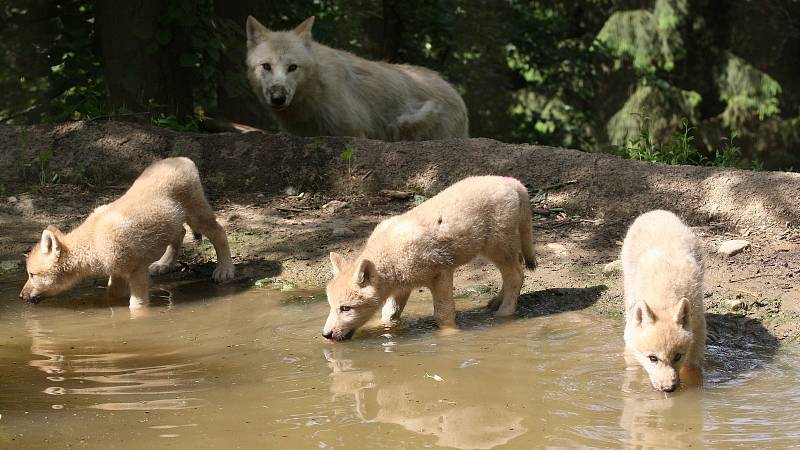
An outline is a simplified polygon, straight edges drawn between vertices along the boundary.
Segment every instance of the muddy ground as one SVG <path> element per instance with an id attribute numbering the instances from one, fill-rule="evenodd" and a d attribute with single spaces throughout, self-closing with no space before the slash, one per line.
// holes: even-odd
<path id="1" fill-rule="evenodd" d="M 461 177 L 476 174 L 514 175 L 528 185 L 532 194 L 539 269 L 526 275 L 523 300 L 551 310 L 591 309 L 603 314 L 622 317 L 621 274 L 602 269 L 617 258 L 625 228 L 637 214 L 657 207 L 675 210 L 691 224 L 706 248 L 706 305 L 712 343 L 721 328 L 763 345 L 776 345 L 779 340 L 797 340 L 800 327 L 800 174 L 759 173 L 726 169 L 660 165 L 549 147 L 505 144 L 484 139 L 413 143 L 390 143 L 343 138 L 300 138 L 282 134 L 187 134 L 117 122 L 82 122 L 59 125 L 27 127 L 0 127 L 0 267 L 0 283 L 24 283 L 23 252 L 28 250 L 46 224 L 52 223 L 67 231 L 78 224 L 94 207 L 118 197 L 149 161 L 171 155 L 189 156 L 199 165 L 210 199 L 229 232 L 232 250 L 242 276 L 234 283 L 323 286 L 330 274 L 327 256 L 331 250 L 354 256 L 374 226 L 382 219 L 403 212 Z M 461 309 L 473 303 L 471 297 L 498 289 L 499 276 L 490 264 L 478 261 L 459 270 L 455 283 Z M 199 245 L 187 239 L 181 259 L 183 273 L 171 276 L 208 276 L 213 253 L 207 241 Z M 746 239 L 751 247 L 731 257 L 716 253 L 720 242 L 731 239 Z M 41 177 L 40 153 L 53 149 Z M 354 154 L 349 163 L 341 154 L 347 146 Z M 400 191 L 406 195 L 388 194 L 384 190 Z"/>

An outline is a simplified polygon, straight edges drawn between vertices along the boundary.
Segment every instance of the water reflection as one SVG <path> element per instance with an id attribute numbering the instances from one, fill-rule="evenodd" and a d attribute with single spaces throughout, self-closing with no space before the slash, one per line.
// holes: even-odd
<path id="1" fill-rule="evenodd" d="M 507 444 L 513 439 L 524 434 L 528 430 L 522 425 L 523 417 L 507 410 L 504 405 L 487 402 L 484 395 L 471 395 L 458 392 L 458 387 L 433 380 L 398 380 L 396 372 L 385 367 L 368 370 L 360 369 L 355 361 L 346 357 L 343 349 L 338 348 L 325 349 L 324 354 L 332 373 L 330 389 L 335 398 L 350 397 L 354 399 L 356 415 L 364 422 L 377 422 L 400 425 L 410 432 L 437 437 L 436 445 L 464 449 L 489 449 Z"/>
<path id="2" fill-rule="evenodd" d="M 653 390 L 642 371 L 628 369 L 622 389 L 624 401 L 620 424 L 628 433 L 626 444 L 631 448 L 666 448 L 670 449 L 687 448 L 702 448 L 704 444 L 703 394 L 701 388 L 682 386 L 677 393 L 670 394 L 660 393 Z"/>
<path id="3" fill-rule="evenodd" d="M 49 395 L 85 399 L 95 395 L 107 400 L 120 396 L 135 396 L 139 399 L 133 402 L 121 401 L 91 403 L 86 407 L 107 410 L 124 410 L 187 409 L 205 405 L 207 401 L 196 398 L 186 398 L 185 394 L 194 392 L 199 370 L 197 363 L 184 361 L 174 350 L 163 352 L 156 348 L 145 349 L 134 352 L 123 352 L 118 348 L 127 346 L 125 335 L 113 340 L 113 335 L 95 336 L 84 327 L 60 327 L 59 332 L 47 328 L 40 319 L 30 318 L 26 320 L 26 330 L 31 340 L 30 353 L 43 358 L 29 361 L 29 365 L 45 373 L 48 386 L 41 391 Z M 162 398 L 141 400 L 142 395 Z M 59 404 L 55 410 L 63 407 Z"/>

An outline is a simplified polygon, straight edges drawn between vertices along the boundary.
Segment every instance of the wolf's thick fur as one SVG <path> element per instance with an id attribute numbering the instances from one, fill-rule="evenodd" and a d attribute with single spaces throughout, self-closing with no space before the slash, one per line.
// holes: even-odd
<path id="1" fill-rule="evenodd" d="M 412 289 L 422 286 L 429 287 L 433 296 L 435 319 L 440 328 L 455 328 L 455 307 L 452 295 L 454 270 L 479 255 L 485 256 L 499 268 L 502 276 L 502 288 L 499 295 L 489 305 L 500 317 L 514 314 L 523 281 L 523 263 L 529 268 L 535 268 L 531 213 L 527 189 L 518 181 L 509 177 L 484 176 L 467 178 L 456 183 L 407 213 L 383 221 L 376 227 L 359 256 L 352 262 L 335 253 L 330 253 L 334 276 L 326 288 L 331 310 L 322 334 L 329 339 L 340 340 L 348 338 L 382 306 L 382 318 L 388 325 L 399 319 Z"/>
<path id="2" fill-rule="evenodd" d="M 699 377 L 702 367 L 706 334 L 703 301 L 703 262 L 698 244 L 692 231 L 671 212 L 658 210 L 643 214 L 634 221 L 626 236 L 621 254 L 624 276 L 624 286 L 626 317 L 625 337 L 626 349 L 625 355 L 629 366 L 641 365 L 647 372 L 654 389 L 671 392 L 679 385 L 682 368 L 684 373 Z"/>
<path id="3" fill-rule="evenodd" d="M 87 277 L 104 275 L 109 276 L 109 294 L 114 295 L 125 295 L 125 285 L 129 285 L 131 309 L 148 303 L 149 273 L 164 273 L 174 266 L 185 234 L 184 223 L 188 224 L 193 232 L 208 236 L 215 248 L 219 262 L 213 274 L 214 280 L 219 282 L 231 279 L 235 272 L 225 231 L 216 220 L 213 212 L 205 197 L 196 166 L 190 159 L 180 157 L 162 160 L 149 166 L 122 197 L 109 204 L 98 207 L 82 224 L 66 235 L 51 226 L 42 232 L 41 241 L 34 246 L 27 259 L 28 279 L 20 295 L 25 300 L 35 302 L 42 296 L 55 295 Z"/>
<path id="4" fill-rule="evenodd" d="M 302 136 L 345 135 L 390 141 L 411 140 L 427 140 L 468 137 L 468 120 L 466 106 L 457 91 L 434 71 L 417 66 L 392 64 L 365 60 L 345 51 L 333 49 L 313 41 L 311 33 L 314 17 L 309 18 L 292 31 L 270 31 L 252 17 L 247 18 L 247 76 L 256 94 L 262 103 L 271 110 L 284 130 Z"/>

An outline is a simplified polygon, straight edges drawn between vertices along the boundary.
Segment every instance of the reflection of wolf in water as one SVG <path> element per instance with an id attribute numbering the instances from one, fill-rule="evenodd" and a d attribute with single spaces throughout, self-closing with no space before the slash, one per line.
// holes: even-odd
<path id="1" fill-rule="evenodd" d="M 677 395 L 667 396 L 655 393 L 644 385 L 633 370 L 628 370 L 622 391 L 624 396 L 623 410 L 620 419 L 620 424 L 629 434 L 626 445 L 631 448 L 662 448 L 669 449 L 692 448 L 703 448 L 704 413 L 702 395 L 698 392 L 685 392 Z"/>
<path id="2" fill-rule="evenodd" d="M 335 397 L 352 395 L 355 400 L 355 407 L 358 417 L 365 421 L 376 421 L 389 424 L 397 424 L 412 432 L 437 437 L 436 445 L 464 449 L 487 449 L 507 444 L 513 439 L 524 434 L 527 430 L 522 424 L 523 417 L 514 415 L 501 405 L 464 405 L 464 401 L 442 401 L 442 394 L 434 389 L 432 398 L 426 390 L 410 382 L 381 384 L 381 376 L 374 371 L 356 369 L 353 360 L 343 359 L 341 349 L 325 349 L 324 354 L 332 371 L 331 390 Z M 409 396 L 413 397 L 416 401 L 409 401 Z"/>

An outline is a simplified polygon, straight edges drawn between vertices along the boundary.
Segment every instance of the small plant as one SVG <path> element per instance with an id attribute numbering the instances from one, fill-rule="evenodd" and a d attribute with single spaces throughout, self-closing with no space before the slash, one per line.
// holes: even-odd
<path id="1" fill-rule="evenodd" d="M 722 145 L 716 149 L 707 148 L 704 155 L 701 151 L 694 147 L 695 138 L 694 134 L 695 128 L 691 126 L 687 118 L 681 118 L 682 129 L 674 133 L 670 142 L 662 144 L 655 142 L 650 132 L 649 119 L 646 115 L 639 114 L 639 130 L 636 138 L 629 141 L 625 144 L 612 145 L 604 149 L 605 152 L 629 159 L 657 162 L 673 165 L 687 165 L 733 167 L 744 167 L 740 147 L 734 142 L 738 134 L 733 130 L 728 137 L 722 139 Z M 759 160 L 754 160 L 751 167 L 755 170 L 763 170 L 763 165 Z"/>
<path id="2" fill-rule="evenodd" d="M 764 171 L 766 170 L 764 162 L 758 159 L 753 159 L 751 162 L 751 170 L 759 172 Z"/>
<path id="3" fill-rule="evenodd" d="M 638 128 L 637 136 L 623 144 L 613 145 L 606 150 L 613 154 L 629 159 L 647 161 L 661 161 L 660 153 L 650 133 L 650 118 L 643 114 L 634 114 L 637 118 Z"/>
<path id="4" fill-rule="evenodd" d="M 732 130 L 728 138 L 722 138 L 722 144 L 719 148 L 715 149 L 714 157 L 710 164 L 714 166 L 727 167 L 733 167 L 737 166 L 741 158 L 741 153 L 740 148 L 734 143 L 738 134 Z"/>
<path id="5" fill-rule="evenodd" d="M 42 187 L 49 183 L 56 183 L 58 180 L 58 174 L 53 175 L 50 180 L 48 180 L 47 173 L 47 167 L 51 158 L 53 154 L 53 149 L 44 149 L 39 152 L 37 158 L 39 169 L 39 182 Z"/>
<path id="6" fill-rule="evenodd" d="M 354 157 L 354 149 L 348 144 L 346 144 L 343 151 L 341 155 L 342 159 L 347 162 L 348 177 L 352 178 L 352 164 Z"/>
<path id="7" fill-rule="evenodd" d="M 166 115 L 160 112 L 158 115 L 154 115 L 151 120 L 151 123 L 156 126 L 169 129 L 174 131 L 185 132 L 189 132 L 200 131 L 200 124 L 202 119 L 193 116 L 189 117 L 185 124 L 181 123 L 175 115 Z"/>
<path id="8" fill-rule="evenodd" d="M 665 153 L 669 155 L 669 164 L 689 164 L 702 165 L 702 157 L 696 149 L 691 145 L 695 138 L 692 134 L 694 128 L 689 126 L 688 118 L 684 117 L 681 120 L 683 131 L 676 132 L 673 136 L 672 144 L 667 146 Z"/>
<path id="9" fill-rule="evenodd" d="M 256 177 L 255 176 L 251 176 L 245 179 L 245 188 L 249 190 L 253 186 L 256 179 Z"/>

